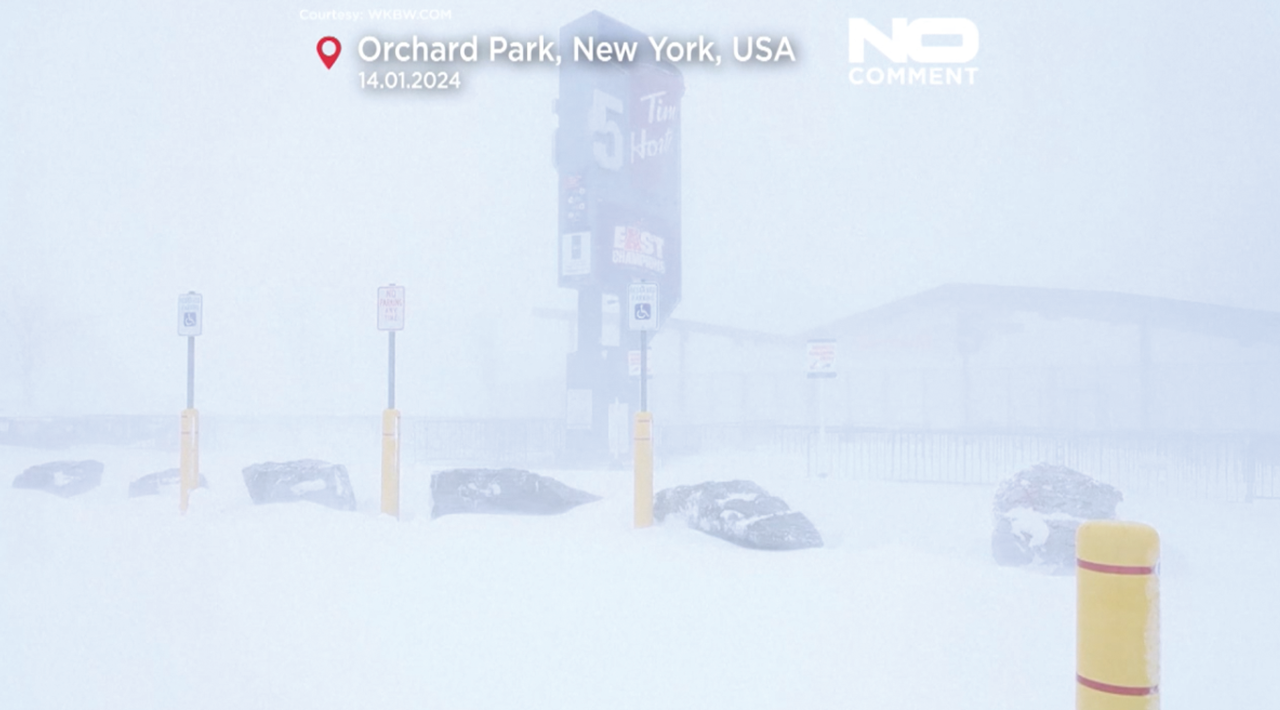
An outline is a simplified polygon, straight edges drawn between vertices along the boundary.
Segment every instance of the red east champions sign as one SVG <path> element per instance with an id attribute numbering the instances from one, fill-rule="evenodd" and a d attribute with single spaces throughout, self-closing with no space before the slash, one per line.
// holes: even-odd
<path id="1" fill-rule="evenodd" d="M 629 226 L 615 226 L 612 247 L 612 263 L 622 265 L 637 267 L 659 274 L 666 274 L 666 256 L 664 252 L 665 239 L 639 227 Z"/>

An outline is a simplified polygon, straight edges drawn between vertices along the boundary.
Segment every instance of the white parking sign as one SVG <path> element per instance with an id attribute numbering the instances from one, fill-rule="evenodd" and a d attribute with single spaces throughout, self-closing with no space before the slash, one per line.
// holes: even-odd
<path id="1" fill-rule="evenodd" d="M 632 283 L 629 288 L 629 299 L 628 320 L 630 330 L 639 331 L 656 331 L 658 327 L 657 285 L 648 283 Z"/>
<path id="2" fill-rule="evenodd" d="M 202 294 L 190 292 L 179 296 L 178 306 L 178 336 L 198 336 L 202 334 Z"/>
<path id="3" fill-rule="evenodd" d="M 378 330 L 403 330 L 405 322 L 405 287 L 393 285 L 377 288 L 378 309 L 377 318 Z"/>
<path id="4" fill-rule="evenodd" d="M 833 378 L 837 376 L 836 365 L 836 353 L 837 341 L 829 339 L 808 340 L 806 353 L 807 367 L 807 378 Z"/>

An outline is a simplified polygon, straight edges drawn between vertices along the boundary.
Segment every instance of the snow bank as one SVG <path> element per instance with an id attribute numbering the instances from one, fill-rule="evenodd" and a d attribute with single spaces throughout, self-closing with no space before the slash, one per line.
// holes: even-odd
<path id="1" fill-rule="evenodd" d="M 131 478 L 172 465 L 167 454 L 123 448 L 63 452 L 69 458 L 95 458 L 106 463 L 102 486 L 72 499 L 0 487 L 0 695 L 6 708 L 646 708 L 1071 708 L 1074 695 L 1074 579 L 997 567 L 989 555 L 991 488 L 872 483 L 776 475 L 787 468 L 729 457 L 665 462 L 656 473 L 662 488 L 743 471 L 808 515 L 825 535 L 827 547 L 779 555 L 739 548 L 678 525 L 632 530 L 629 472 L 546 472 L 603 500 L 554 516 L 430 516 L 429 466 L 404 471 L 403 522 L 377 515 L 377 441 L 366 450 L 345 453 L 360 509 L 353 515 L 313 505 L 253 506 L 237 476 L 263 452 L 205 452 L 211 487 L 196 491 L 185 519 L 172 496 L 126 497 Z M 1170 710 L 1216 707 L 1267 708 L 1277 702 L 1269 675 L 1280 655 L 1280 563 L 1272 548 L 1280 533 L 1280 506 L 1271 501 L 1251 505 L 1135 499 L 1122 505 L 1121 516 L 1148 521 L 1163 533 L 1163 707 Z M 14 472 L 49 458 L 45 452 L 0 447 L 0 471 Z"/>

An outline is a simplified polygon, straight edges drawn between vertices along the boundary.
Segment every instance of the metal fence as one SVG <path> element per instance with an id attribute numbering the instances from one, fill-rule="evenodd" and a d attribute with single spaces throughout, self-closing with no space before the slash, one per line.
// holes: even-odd
<path id="1" fill-rule="evenodd" d="M 441 419 L 405 416 L 401 421 L 401 461 L 408 463 L 443 463 L 480 466 L 524 466 L 545 465 L 558 459 L 564 447 L 564 428 L 561 420 L 533 419 Z M 209 417 L 202 424 L 202 446 L 238 449 L 249 446 L 264 450 L 271 449 L 262 442 L 286 442 L 286 449 L 316 451 L 315 456 L 324 457 L 381 445 L 381 423 L 378 417 L 311 416 L 282 418 Z"/>
<path id="2" fill-rule="evenodd" d="M 564 449 L 564 424 L 558 419 L 465 420 L 408 418 L 402 421 L 402 456 L 424 462 L 445 461 L 483 465 L 544 465 L 559 460 Z"/>
<path id="3" fill-rule="evenodd" d="M 76 445 L 95 444 L 130 445 L 178 449 L 178 417 L 136 416 L 115 416 L 99 415 L 74 417 L 0 417 L 0 445 L 7 445 L 51 449 L 58 449 Z"/>
<path id="4" fill-rule="evenodd" d="M 720 425 L 656 425 L 655 450 L 661 458 L 721 452 L 758 452 L 788 456 L 801 463 L 799 474 L 866 480 L 990 485 L 1040 462 L 1059 463 L 1120 487 L 1123 491 L 1223 500 L 1280 499 L 1280 435 L 1249 433 L 1130 432 L 1126 433 L 901 431 L 834 428 L 820 434 L 814 427 L 781 426 L 770 423 L 737 423 Z M 402 422 L 402 458 L 407 462 L 486 466 L 549 466 L 563 461 L 565 430 L 560 419 L 452 419 L 406 418 Z M 289 442 L 294 449 L 345 451 L 380 439 L 377 417 L 307 417 L 286 419 L 209 417 L 202 425 L 202 443 L 207 447 L 270 449 L 276 442 Z M 0 420 L 0 444 L 60 448 L 74 444 L 105 443 L 176 449 L 177 417 L 82 417 Z"/>
<path id="5" fill-rule="evenodd" d="M 924 432 L 839 432 L 823 443 L 817 435 L 810 435 L 807 456 L 809 472 L 861 479 L 970 484 L 994 484 L 1029 466 L 1043 462 L 1064 465 L 1132 492 L 1225 500 L 1247 500 L 1280 494 L 1280 467 L 1254 436 L 1239 434 L 1028 434 Z"/>
<path id="6" fill-rule="evenodd" d="M 750 451 L 794 456 L 803 461 L 807 475 L 866 480 L 991 485 L 1041 461 L 1064 465 L 1132 492 L 1224 500 L 1280 499 L 1280 438 L 1252 433 L 1129 432 L 1117 433 L 1038 432 L 974 432 L 831 429 L 822 434 L 814 428 L 750 424 L 658 427 L 654 447 L 668 455 L 707 453 L 723 450 Z"/>

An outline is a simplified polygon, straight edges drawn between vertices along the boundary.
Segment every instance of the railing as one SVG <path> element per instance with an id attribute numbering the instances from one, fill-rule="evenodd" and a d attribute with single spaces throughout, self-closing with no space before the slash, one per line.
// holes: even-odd
<path id="1" fill-rule="evenodd" d="M 561 420 L 533 419 L 491 419 L 463 420 L 408 418 L 402 424 L 402 450 L 406 456 L 419 461 L 445 461 L 483 465 L 546 465 L 559 459 L 564 449 L 564 426 Z"/>
<path id="2" fill-rule="evenodd" d="M 822 435 L 814 428 L 763 423 L 735 423 L 719 425 L 655 425 L 654 446 L 658 459 L 696 454 L 748 451 L 782 455 L 796 460 L 796 475 L 832 476 L 845 479 L 992 485 L 1037 462 L 1059 463 L 1120 487 L 1125 492 L 1227 500 L 1280 498 L 1280 435 L 1248 433 L 1125 432 L 1121 433 L 867 430 L 832 428 Z M 555 466 L 563 457 L 565 442 L 564 423 L 558 419 L 439 419 L 406 417 L 402 422 L 402 454 L 405 462 L 487 466 Z M 201 436 L 205 449 L 311 452 L 317 457 L 340 456 L 380 437 L 377 417 L 309 417 L 275 418 L 210 416 L 203 421 Z M 97 417 L 0 419 L 0 444 L 53 448 L 87 444 L 133 445 L 177 450 L 177 416 L 171 417 Z"/>
<path id="3" fill-rule="evenodd" d="M 57 449 L 75 445 L 93 444 L 136 445 L 177 450 L 178 440 L 178 418 L 176 413 L 171 417 L 145 416 L 109 416 L 105 415 L 72 417 L 0 417 L 0 444 L 36 448 Z"/>
<path id="4" fill-rule="evenodd" d="M 1062 464 L 1119 487 L 1127 492 L 1225 500 L 1280 498 L 1280 440 L 1274 435 L 1247 433 L 1125 432 L 1105 433 L 1057 432 L 972 432 L 830 429 L 823 435 L 811 427 L 791 427 L 758 424 L 659 427 L 655 446 L 662 455 L 675 455 L 736 450 L 795 456 L 807 475 L 865 480 L 992 485 L 1038 462 Z"/>
<path id="5" fill-rule="evenodd" d="M 1103 434 L 1051 433 L 1024 434 L 929 432 L 840 432 L 829 436 L 825 447 L 811 434 L 808 454 L 809 472 L 857 479 L 972 484 L 994 484 L 1036 463 L 1047 462 L 1066 466 L 1112 484 L 1127 492 L 1225 500 L 1248 500 L 1280 494 L 1280 462 L 1269 455 L 1267 440 L 1248 434 L 1128 433 Z"/>

